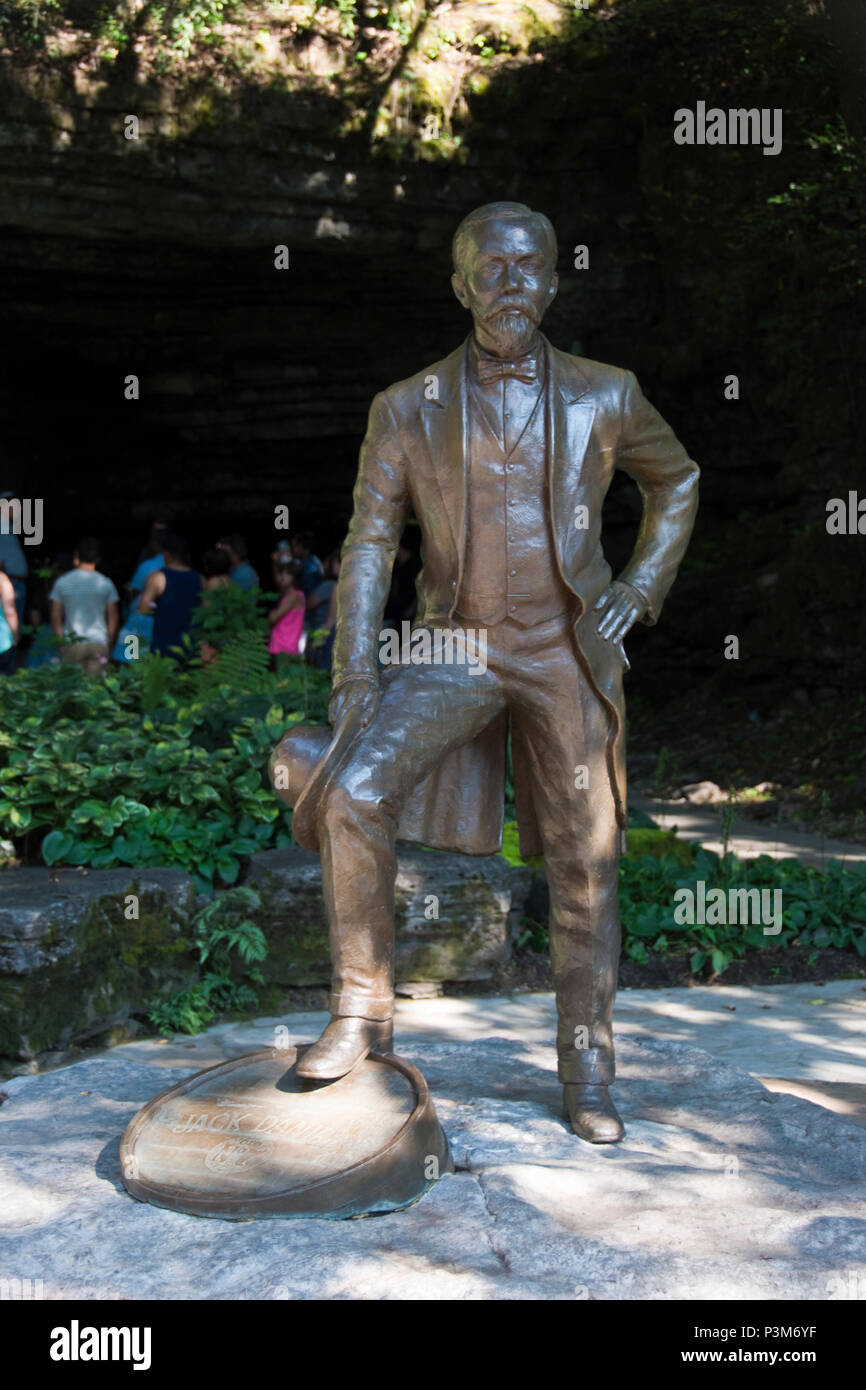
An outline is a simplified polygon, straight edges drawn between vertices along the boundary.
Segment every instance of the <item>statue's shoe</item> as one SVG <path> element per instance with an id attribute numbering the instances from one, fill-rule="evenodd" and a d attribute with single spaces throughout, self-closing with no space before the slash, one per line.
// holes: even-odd
<path id="1" fill-rule="evenodd" d="M 597 1144 L 618 1142 L 624 1137 L 625 1131 L 622 1121 L 609 1095 L 607 1086 L 599 1084 L 567 1083 L 564 1088 L 565 1113 L 575 1134 L 585 1141 Z"/>
<path id="2" fill-rule="evenodd" d="M 372 1051 L 391 1052 L 393 1048 L 393 1021 L 378 1022 L 359 1017 L 335 1017 L 326 1027 L 319 1039 L 303 1055 L 296 1067 L 296 1074 L 302 1078 L 314 1080 L 335 1080 L 347 1074 Z"/>

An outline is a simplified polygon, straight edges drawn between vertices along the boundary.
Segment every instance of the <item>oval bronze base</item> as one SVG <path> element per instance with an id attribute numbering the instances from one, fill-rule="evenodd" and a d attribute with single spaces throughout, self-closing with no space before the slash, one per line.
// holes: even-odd
<path id="1" fill-rule="evenodd" d="M 132 1119 L 121 1141 L 120 1153 L 124 1186 L 133 1198 L 187 1214 L 239 1220 L 260 1217 L 311 1217 L 346 1218 L 395 1210 L 416 1201 L 442 1173 L 454 1171 L 449 1149 L 423 1076 L 414 1066 L 394 1054 L 372 1054 L 338 1082 L 312 1083 L 297 1077 L 295 1066 L 304 1049 L 291 1048 L 257 1052 L 207 1069 L 160 1093 Z"/>

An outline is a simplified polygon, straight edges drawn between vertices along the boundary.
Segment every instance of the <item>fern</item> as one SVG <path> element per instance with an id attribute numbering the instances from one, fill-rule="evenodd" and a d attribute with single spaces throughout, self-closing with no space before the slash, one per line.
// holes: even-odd
<path id="1" fill-rule="evenodd" d="M 220 686 L 259 692 L 266 683 L 270 667 L 267 639 L 269 626 L 262 607 L 267 597 L 256 590 L 246 591 L 233 584 L 205 593 L 193 617 L 192 625 L 194 640 L 216 649 L 216 657 L 210 661 L 196 664 L 196 691 L 203 696 Z"/>
<path id="2" fill-rule="evenodd" d="M 220 686 L 226 686 L 251 692 L 258 692 L 267 687 L 270 675 L 270 659 L 263 633 L 255 631 L 247 631 L 231 638 L 219 650 L 215 659 L 199 667 L 196 676 L 197 693 L 207 695 Z"/>
<path id="3" fill-rule="evenodd" d="M 153 713 L 164 702 L 174 670 L 174 663 L 171 658 L 162 656 L 148 651 L 140 656 L 136 668 L 141 684 L 141 707 L 143 712 L 147 714 Z"/>
<path id="4" fill-rule="evenodd" d="M 219 648 L 235 637 L 251 630 L 267 634 L 268 626 L 261 606 L 266 597 L 258 589 L 244 590 L 233 583 L 201 594 L 201 600 L 193 614 L 191 627 L 195 641 L 208 643 Z"/>
<path id="5" fill-rule="evenodd" d="M 260 896 L 250 887 L 238 887 L 216 896 L 195 915 L 194 922 L 200 966 L 210 965 L 196 983 L 164 1000 L 155 1000 L 149 1006 L 148 1017 L 157 1030 L 167 1036 L 179 1031 L 194 1034 L 206 1028 L 220 1012 L 241 1011 L 254 1008 L 257 1002 L 256 990 L 251 986 L 263 983 L 262 972 L 253 964 L 267 957 L 267 941 L 261 929 L 244 914 L 261 908 Z M 238 961 L 245 967 L 243 980 L 235 978 Z"/>

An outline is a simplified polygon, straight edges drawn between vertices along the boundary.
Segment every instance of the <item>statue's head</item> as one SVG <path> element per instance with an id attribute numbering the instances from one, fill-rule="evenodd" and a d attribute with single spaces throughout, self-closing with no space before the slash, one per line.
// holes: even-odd
<path id="1" fill-rule="evenodd" d="M 471 312 L 478 341 L 494 354 L 508 358 L 527 350 L 557 288 L 557 246 L 554 228 L 548 218 L 517 202 L 494 202 L 476 209 L 461 222 L 454 236 L 452 246 L 453 265 L 452 286 L 460 303 Z"/>

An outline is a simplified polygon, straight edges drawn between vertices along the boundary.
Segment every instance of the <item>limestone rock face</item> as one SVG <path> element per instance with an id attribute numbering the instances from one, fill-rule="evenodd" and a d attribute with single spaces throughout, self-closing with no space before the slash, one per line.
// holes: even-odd
<path id="1" fill-rule="evenodd" d="M 510 955 L 513 928 L 519 923 L 531 878 L 529 870 L 513 869 L 498 855 L 477 858 L 400 846 L 395 891 L 396 954 L 395 975 L 398 981 L 487 979 Z M 263 906 L 258 920 L 269 941 L 269 956 L 263 967 L 267 982 L 284 985 L 323 984 L 329 977 L 328 933 L 321 891 L 320 857 L 297 848 L 283 851 L 266 851 L 252 857 L 248 882 L 260 894 Z"/>
<path id="2" fill-rule="evenodd" d="M 0 875 L 0 1054 L 26 1060 L 40 1052 L 87 1040 L 126 1020 L 133 1011 L 141 1012 L 151 998 L 191 984 L 197 975 L 189 930 L 196 897 L 191 880 L 183 871 L 169 868 L 136 871 L 131 869 L 97 870 L 27 868 Z"/>
<path id="3" fill-rule="evenodd" d="M 193 924 L 197 896 L 191 880 L 181 869 L 96 870 L 27 868 L 0 874 L 0 1056 L 28 1061 L 40 1053 L 87 1041 L 145 1013 L 151 1000 L 191 985 L 198 976 Z M 507 961 L 529 889 L 530 870 L 512 869 L 501 856 L 475 858 L 402 847 L 396 885 L 396 979 L 414 982 L 484 980 Z M 259 892 L 262 908 L 250 914 L 267 936 L 269 954 L 263 965 L 265 984 L 276 997 L 286 988 L 328 984 L 330 973 L 327 922 L 322 899 L 320 857 L 299 849 L 263 852 L 252 857 L 247 882 Z"/>
<path id="4" fill-rule="evenodd" d="M 450 353 L 468 332 L 469 320 L 450 292 L 451 238 L 461 218 L 475 205 L 501 197 L 534 199 L 556 222 L 566 248 L 579 234 L 612 275 L 621 254 L 639 275 L 644 252 L 616 223 L 631 198 L 638 158 L 630 138 L 612 148 L 606 122 L 622 111 L 615 85 L 574 83 L 574 113 L 553 101 L 536 62 L 497 80 L 498 104 L 477 103 L 471 149 L 443 153 L 434 143 L 378 148 L 367 131 L 345 133 L 351 111 L 333 94 L 299 80 L 269 88 L 252 79 L 228 90 L 224 73 L 180 87 L 176 79 L 142 81 L 131 62 L 102 65 L 98 77 L 71 58 L 47 66 L 34 61 L 0 71 L 0 174 L 4 189 L 0 236 L 10 274 L 4 300 L 12 342 L 8 401 L 0 401 L 0 420 L 12 465 L 20 454 L 33 459 L 26 487 L 54 502 L 48 544 L 68 546 L 67 528 L 101 535 L 107 569 L 127 570 L 130 547 L 117 518 L 141 527 L 166 508 L 196 545 L 213 543 L 212 529 L 231 517 L 242 531 L 272 526 L 274 505 L 287 503 L 300 524 L 312 524 L 324 549 L 343 539 L 368 408 L 375 392 Z M 597 276 L 566 275 L 547 323 L 552 340 L 569 350 L 599 293 Z M 64 364 L 51 380 L 52 402 L 65 423 L 63 461 L 35 440 L 49 426 L 41 409 L 47 346 Z M 301 52 L 301 67 L 315 73 L 329 66 L 328 45 L 315 36 Z M 123 397 L 128 374 L 139 377 L 138 399 Z M 137 140 L 123 134 L 130 113 L 140 122 Z M 289 256 L 286 268 L 275 267 L 281 246 Z M 520 115 L 515 132 L 509 102 Z"/>

